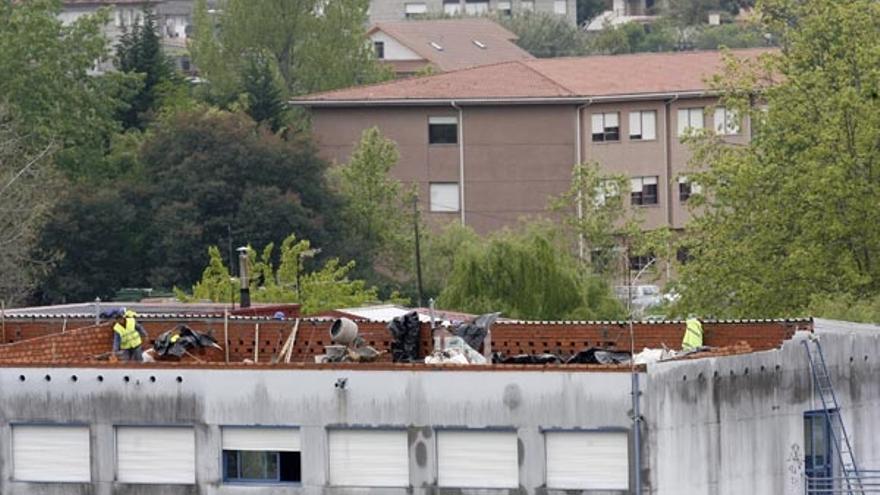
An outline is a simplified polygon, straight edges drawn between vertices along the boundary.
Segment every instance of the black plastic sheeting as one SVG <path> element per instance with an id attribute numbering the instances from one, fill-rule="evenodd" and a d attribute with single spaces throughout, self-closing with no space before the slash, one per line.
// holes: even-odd
<path id="1" fill-rule="evenodd" d="M 493 353 L 492 360 L 493 363 L 509 364 L 533 364 L 537 365 L 552 364 L 622 364 L 629 363 L 631 359 L 630 353 L 624 352 L 610 351 L 598 348 L 590 348 L 574 354 L 568 357 L 551 353 L 531 354 L 522 354 L 510 356 L 505 356 L 501 353 Z"/>
<path id="2" fill-rule="evenodd" d="M 419 351 L 420 327 L 419 317 L 417 312 L 413 311 L 402 316 L 396 317 L 388 324 L 388 328 L 391 334 L 393 339 L 391 344 L 392 358 L 394 362 L 420 362 Z"/>
<path id="3" fill-rule="evenodd" d="M 467 322 L 460 324 L 453 329 L 453 334 L 461 338 L 473 349 L 479 351 L 480 348 L 491 326 L 499 317 L 500 313 L 489 313 L 476 317 L 473 322 Z"/>
<path id="4" fill-rule="evenodd" d="M 168 356 L 180 358 L 190 349 L 215 346 L 216 341 L 211 334 L 198 332 L 191 329 L 185 325 L 179 325 L 173 330 L 166 331 L 157 338 L 153 347 L 157 356 L 162 357 L 169 357 Z"/>

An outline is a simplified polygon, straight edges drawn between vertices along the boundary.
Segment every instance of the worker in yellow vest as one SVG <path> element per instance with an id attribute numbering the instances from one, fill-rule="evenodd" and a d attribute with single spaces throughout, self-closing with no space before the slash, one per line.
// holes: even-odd
<path id="1" fill-rule="evenodd" d="M 143 361 L 142 344 L 146 337 L 146 333 L 143 326 L 136 322 L 136 312 L 122 308 L 115 313 L 115 322 L 113 326 L 114 335 L 113 344 L 113 355 L 125 361 Z"/>
<path id="2" fill-rule="evenodd" d="M 686 321 L 686 328 L 682 343 L 682 351 L 693 351 L 703 346 L 703 330 L 700 320 L 693 316 L 689 316 Z"/>

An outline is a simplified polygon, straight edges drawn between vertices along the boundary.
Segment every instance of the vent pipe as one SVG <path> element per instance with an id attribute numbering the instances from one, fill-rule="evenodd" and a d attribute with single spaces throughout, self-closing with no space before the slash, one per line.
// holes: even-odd
<path id="1" fill-rule="evenodd" d="M 239 254 L 239 267 L 240 289 L 240 308 L 250 308 L 249 282 L 249 268 L 248 247 L 239 247 L 237 250 Z"/>

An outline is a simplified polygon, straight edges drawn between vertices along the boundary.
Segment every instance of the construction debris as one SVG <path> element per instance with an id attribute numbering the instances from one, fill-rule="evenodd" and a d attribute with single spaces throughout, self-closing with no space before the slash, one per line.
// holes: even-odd
<path id="1" fill-rule="evenodd" d="M 418 312 L 412 311 L 402 316 L 396 317 L 387 325 L 393 339 L 391 345 L 392 358 L 394 362 L 416 362 L 420 361 L 419 353 L 420 325 Z"/>
<path id="2" fill-rule="evenodd" d="M 160 359 L 168 357 L 180 358 L 186 355 L 190 356 L 197 360 L 199 360 L 189 352 L 190 350 L 211 347 L 222 350 L 211 333 L 203 333 L 195 331 L 185 325 L 181 324 L 174 329 L 164 332 L 157 338 L 153 347 L 155 358 Z"/>
<path id="3" fill-rule="evenodd" d="M 376 360 L 384 353 L 366 344 L 363 338 L 358 335 L 358 328 L 355 322 L 347 318 L 337 318 L 332 324 L 329 331 L 333 345 L 325 346 L 325 355 L 318 361 L 323 363 L 338 362 L 371 362 Z"/>
<path id="4" fill-rule="evenodd" d="M 448 336 L 443 339 L 442 349 L 435 348 L 434 352 L 423 360 L 427 364 L 487 364 L 487 359 L 481 354 L 468 345 L 466 341 L 461 337 L 455 336 Z"/>

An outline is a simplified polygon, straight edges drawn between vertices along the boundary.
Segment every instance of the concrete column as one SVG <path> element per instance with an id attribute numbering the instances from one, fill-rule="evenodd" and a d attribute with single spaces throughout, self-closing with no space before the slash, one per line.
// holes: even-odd
<path id="1" fill-rule="evenodd" d="M 410 484 L 414 487 L 416 493 L 424 493 L 424 486 L 436 485 L 437 478 L 436 471 L 436 434 L 430 426 L 410 427 L 408 431 Z"/>
<path id="2" fill-rule="evenodd" d="M 219 484 L 222 482 L 222 432 L 220 426 L 216 425 L 200 425 L 198 424 L 194 426 L 196 465 L 196 483 L 201 486 Z"/>
<path id="3" fill-rule="evenodd" d="M 5 495 L 9 493 L 9 487 L 12 474 L 12 437 L 11 428 L 8 422 L 4 421 L 0 423 L 0 494 Z"/>
<path id="4" fill-rule="evenodd" d="M 116 468 L 115 428 L 110 422 L 100 422 L 92 425 L 90 430 L 91 456 L 91 470 L 93 483 L 96 488 L 95 495 L 108 495 L 112 494 Z"/>
<path id="5" fill-rule="evenodd" d="M 320 493 L 322 488 L 328 483 L 329 474 L 328 467 L 329 456 L 326 431 L 323 426 L 305 426 L 300 429 L 301 446 L 302 444 L 301 463 L 302 486 L 309 488 L 309 494 L 314 489 L 316 493 Z"/>
<path id="6" fill-rule="evenodd" d="M 545 484 L 545 444 L 543 434 L 538 427 L 531 426 L 518 428 L 518 455 L 520 484 L 529 493 L 536 493 L 536 489 Z"/>

